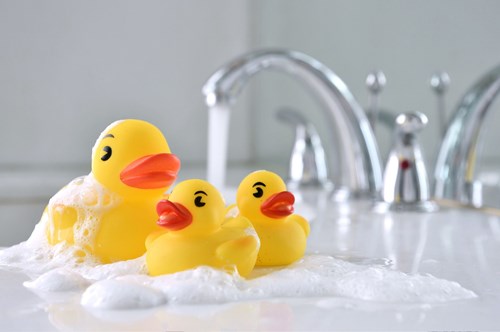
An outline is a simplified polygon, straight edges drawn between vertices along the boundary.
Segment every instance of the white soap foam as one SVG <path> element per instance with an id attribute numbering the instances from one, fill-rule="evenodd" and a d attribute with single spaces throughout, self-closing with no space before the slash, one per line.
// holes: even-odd
<path id="1" fill-rule="evenodd" d="M 275 268 L 256 268 L 248 279 L 206 266 L 173 274 L 153 277 L 147 275 L 144 256 L 134 260 L 102 265 L 90 260 L 78 264 L 73 256 L 64 252 L 64 247 L 49 247 L 38 251 L 28 241 L 0 252 L 0 267 L 14 267 L 32 276 L 38 274 L 38 278 L 25 284 L 34 290 L 57 291 L 82 289 L 86 283 L 91 284 L 83 293 L 81 303 L 87 307 L 99 309 L 128 309 L 149 307 L 165 303 L 178 304 L 207 304 L 281 297 L 338 297 L 383 302 L 436 303 L 477 297 L 473 292 L 462 287 L 458 283 L 437 278 L 430 275 L 412 275 L 392 270 L 386 266 L 371 264 L 355 264 L 326 255 L 307 255 L 300 261 L 287 267 Z M 27 259 L 32 255 L 37 258 Z"/>
<path id="2" fill-rule="evenodd" d="M 47 272 L 32 281 L 28 281 L 23 284 L 26 287 L 36 291 L 55 292 L 61 292 L 85 290 L 90 285 L 89 281 L 75 271 L 72 271 L 65 268 L 58 268 Z"/>
<path id="3" fill-rule="evenodd" d="M 85 264 L 80 263 L 80 259 L 75 253 L 78 249 L 65 243 L 61 243 L 54 246 L 50 246 L 44 236 L 41 238 L 36 234 L 38 231 L 43 232 L 43 228 L 39 223 L 29 240 L 0 251 L 0 267 L 6 269 L 22 272 L 32 277 L 37 277 L 45 273 L 61 267 L 65 267 L 69 269 L 77 269 L 83 266 L 89 266 L 96 265 L 97 261 L 92 259 L 90 256 L 85 258 Z"/>
<path id="4" fill-rule="evenodd" d="M 98 229 L 98 222 L 104 213 L 121 202 L 121 198 L 117 195 L 104 188 L 94 177 L 91 172 L 89 175 L 80 177 L 73 180 L 50 199 L 48 204 L 48 208 L 46 213 L 51 214 L 54 207 L 63 206 L 73 208 L 77 213 L 77 218 L 73 227 L 74 233 L 74 240 L 84 252 L 86 247 L 92 248 Z"/>
<path id="5" fill-rule="evenodd" d="M 126 309 L 152 307 L 166 303 L 177 304 L 201 304 L 263 299 L 281 297 L 331 297 L 394 303 L 436 303 L 477 297 L 474 293 L 455 282 L 436 278 L 430 275 L 411 275 L 392 270 L 387 266 L 351 262 L 325 255 L 307 255 L 297 263 L 282 268 L 256 268 L 248 279 L 208 267 L 202 267 L 174 274 L 155 277 L 148 276 L 144 256 L 137 259 L 101 265 L 89 255 L 77 255 L 81 248 L 62 243 L 52 246 L 47 243 L 47 218 L 46 214 L 38 224 L 28 240 L 15 246 L 0 251 L 0 268 L 24 272 L 35 280 L 24 284 L 31 289 L 45 292 L 84 291 L 81 300 L 83 306 L 99 309 Z M 86 219 L 95 217 L 92 207 L 114 204 L 115 200 L 97 189 L 95 199 L 86 197 L 86 202 L 96 202 L 87 209 Z M 86 177 L 75 180 L 70 193 L 76 188 L 96 190 L 93 179 Z M 56 195 L 52 202 L 72 203 L 64 198 Z"/>
<path id="6" fill-rule="evenodd" d="M 115 310 L 134 309 L 140 309 L 153 307 L 165 304 L 167 300 L 163 292 L 158 289 L 125 280 L 113 279 L 115 280 L 103 280 L 92 285 L 82 294 L 81 301 L 82 305 L 96 309 L 111 309 Z"/>
<path id="7" fill-rule="evenodd" d="M 232 275 L 206 266 L 174 274 L 152 277 L 145 275 L 129 275 L 117 278 L 121 282 L 128 282 L 132 284 L 147 286 L 146 293 L 141 298 L 147 299 L 150 289 L 155 289 L 164 294 L 167 302 L 171 304 L 198 304 L 219 303 L 270 298 L 299 297 L 336 297 L 383 302 L 408 303 L 439 303 L 456 300 L 475 298 L 475 293 L 462 287 L 458 283 L 436 278 L 429 275 L 410 275 L 381 266 L 369 265 L 358 265 L 324 255 L 308 255 L 299 262 L 283 268 L 274 268 L 258 269 L 247 281 L 236 274 Z M 98 282 L 84 293 L 81 304 L 91 307 L 114 309 L 120 309 L 115 306 L 116 299 L 124 296 L 121 287 L 109 286 L 109 280 Z M 131 297 L 136 298 L 137 294 L 132 292 Z M 126 303 L 134 303 L 133 299 Z"/>

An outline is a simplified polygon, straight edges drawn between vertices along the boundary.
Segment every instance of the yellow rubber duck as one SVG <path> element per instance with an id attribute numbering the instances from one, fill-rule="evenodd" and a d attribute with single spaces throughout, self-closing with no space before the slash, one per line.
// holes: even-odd
<path id="1" fill-rule="evenodd" d="M 249 219 L 253 225 L 261 241 L 261 245 L 257 260 L 256 266 L 265 266 L 288 265 L 304 256 L 307 238 L 310 232 L 309 222 L 301 216 L 294 213 L 293 205 L 295 200 L 293 194 L 287 191 L 284 181 L 276 174 L 269 171 L 261 170 L 251 173 L 243 179 L 238 188 L 236 202 L 240 215 Z"/>
<path id="2" fill-rule="evenodd" d="M 260 243 L 257 235 L 251 224 L 246 218 L 240 217 L 226 218 L 226 210 L 223 198 L 217 189 L 205 180 L 191 179 L 182 182 L 175 186 L 167 201 L 163 200 L 158 203 L 157 210 L 159 217 L 158 223 L 164 230 L 153 233 L 146 239 L 146 264 L 150 275 L 154 276 L 173 273 L 194 268 L 203 265 L 219 268 L 232 272 L 236 269 L 241 276 L 248 276 L 252 270 L 256 261 Z"/>
<path id="3" fill-rule="evenodd" d="M 83 256 L 89 254 L 95 256 L 101 263 L 106 263 L 137 258 L 145 253 L 145 239 L 152 232 L 161 228 L 157 224 L 156 204 L 175 180 L 180 167 L 180 160 L 170 150 L 167 142 L 160 130 L 148 122 L 132 119 L 115 121 L 103 131 L 92 149 L 92 172 L 88 175 L 75 179 L 51 198 L 42 217 L 46 224 L 46 234 L 49 243 L 53 245 L 65 241 L 79 249 L 75 254 Z"/>

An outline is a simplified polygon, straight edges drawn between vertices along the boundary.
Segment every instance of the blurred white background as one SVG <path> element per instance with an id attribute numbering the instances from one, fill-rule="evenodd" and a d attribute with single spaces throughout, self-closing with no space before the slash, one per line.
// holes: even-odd
<path id="1" fill-rule="evenodd" d="M 446 70 L 452 78 L 447 98 L 448 115 L 467 89 L 487 71 L 500 63 L 500 45 L 498 41 L 500 2 L 492 0 L 399 1 L 323 0 L 144 0 L 67 1 L 57 0 L 0 0 L 0 203 L 0 233 L 20 228 L 18 237 L 26 236 L 36 222 L 45 201 L 70 178 L 89 172 L 91 147 L 98 135 L 109 123 L 121 118 L 140 118 L 156 124 L 165 134 L 173 151 L 181 158 L 184 167 L 199 169 L 198 176 L 203 177 L 206 158 L 207 112 L 200 89 L 209 76 L 223 64 L 242 53 L 266 47 L 295 49 L 310 55 L 327 65 L 344 80 L 361 105 L 367 106 L 369 98 L 364 82 L 367 74 L 375 68 L 385 71 L 388 83 L 381 97 L 381 106 L 395 114 L 416 109 L 428 115 L 430 123 L 422 135 L 422 145 L 431 169 L 440 141 L 437 121 L 436 98 L 429 86 L 429 79 L 436 70 Z M 275 120 L 274 112 L 285 105 L 300 109 L 318 128 L 322 137 L 328 137 L 319 106 L 299 83 L 280 73 L 263 73 L 252 80 L 236 105 L 231 120 L 229 155 L 232 164 L 276 165 L 278 170 L 286 170 L 294 131 Z M 494 144 L 500 137 L 495 114 L 490 114 L 484 157 L 493 160 L 498 156 Z M 382 153 L 386 154 L 392 134 L 381 126 L 377 134 Z M 16 235 L 8 235 L 8 242 L 17 241 Z M 327 148 L 333 142 L 325 141 Z"/>

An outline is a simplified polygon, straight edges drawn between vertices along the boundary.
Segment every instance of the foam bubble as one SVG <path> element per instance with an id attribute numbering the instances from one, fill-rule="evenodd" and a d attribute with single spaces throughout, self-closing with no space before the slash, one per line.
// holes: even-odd
<path id="1" fill-rule="evenodd" d="M 92 248 L 98 231 L 98 222 L 105 212 L 113 208 L 121 202 L 121 198 L 116 194 L 112 193 L 101 185 L 94 177 L 91 172 L 91 174 L 74 179 L 67 186 L 63 188 L 50 199 L 46 213 L 50 216 L 54 207 L 61 206 L 74 210 L 76 215 L 73 228 L 74 232 L 73 235 L 75 243 L 82 248 Z"/>
<path id="2" fill-rule="evenodd" d="M 126 275 L 118 279 L 134 284 L 145 285 L 162 292 L 170 304 L 207 304 L 286 297 L 321 297 L 344 298 L 391 303 L 439 303 L 449 301 L 476 298 L 476 294 L 454 282 L 433 277 L 429 275 L 410 275 L 397 271 L 391 270 L 384 266 L 368 265 L 357 265 L 329 256 L 314 255 L 306 257 L 301 261 L 288 267 L 257 269 L 247 281 L 236 274 L 231 275 L 223 271 L 204 266 L 198 268 L 169 275 L 150 277 L 146 275 Z M 114 294 L 122 289 L 114 287 L 107 287 L 106 283 L 99 286 L 98 290 L 93 290 L 93 296 L 103 299 L 115 298 L 124 294 Z M 86 306 L 93 307 L 92 301 L 87 301 Z M 114 307 L 109 301 L 106 306 L 109 309 Z M 139 296 L 135 293 L 129 296 Z"/>
<path id="3" fill-rule="evenodd" d="M 464 288 L 456 282 L 440 279 L 430 275 L 412 275 L 393 270 L 386 266 L 373 264 L 356 264 L 329 256 L 319 255 L 307 255 L 300 261 L 287 267 L 265 268 L 256 268 L 248 279 L 206 266 L 173 274 L 154 277 L 148 276 L 145 264 L 145 256 L 132 260 L 102 265 L 85 256 L 78 262 L 72 248 L 64 245 L 35 247 L 28 241 L 16 246 L 0 251 L 0 266 L 9 267 L 16 267 L 24 273 L 41 277 L 25 285 L 37 290 L 56 291 L 82 289 L 85 282 L 94 283 L 84 293 L 81 303 L 88 307 L 109 309 L 140 308 L 166 303 L 179 304 L 206 304 L 283 297 L 319 297 L 342 298 L 391 303 L 436 303 L 477 297 L 475 293 Z"/>
<path id="4" fill-rule="evenodd" d="M 81 300 L 81 305 L 97 309 L 111 309 L 115 310 L 128 309 L 138 309 L 158 306 L 166 303 L 166 298 L 161 291 L 150 287 L 122 280 L 104 280 L 91 285 L 83 294 Z"/>
<path id="5" fill-rule="evenodd" d="M 35 245 L 28 240 L 19 244 L 0 251 L 0 268 L 14 270 L 22 272 L 32 277 L 38 277 L 43 274 L 52 270 L 63 267 L 73 270 L 77 270 L 84 267 L 90 268 L 97 265 L 97 261 L 90 255 L 83 256 L 79 253 L 80 249 L 69 245 L 64 242 L 53 246 L 48 245 L 46 242 L 39 246 Z"/>
<path id="6" fill-rule="evenodd" d="M 263 268 L 256 268 L 247 280 L 236 274 L 231 274 L 205 266 L 173 274 L 154 277 L 148 276 L 145 264 L 145 256 L 132 260 L 100 265 L 85 249 L 78 246 L 70 246 L 63 242 L 53 246 L 49 245 L 45 236 L 47 219 L 45 215 L 36 227 L 28 240 L 15 246 L 0 251 L 0 268 L 18 270 L 30 276 L 35 280 L 25 284 L 28 288 L 49 292 L 80 291 L 90 285 L 83 293 L 82 304 L 90 308 L 122 309 L 143 308 L 167 303 L 176 304 L 199 304 L 218 303 L 284 297 L 312 297 L 341 298 L 390 303 L 434 303 L 475 298 L 476 294 L 455 282 L 437 278 L 431 275 L 407 274 L 373 262 L 356 263 L 325 255 L 307 255 L 301 260 L 287 267 Z M 83 233 L 92 231 L 91 225 L 84 224 L 78 230 Z"/>
<path id="7" fill-rule="evenodd" d="M 32 281 L 28 281 L 23 284 L 27 288 L 39 291 L 52 292 L 62 292 L 83 290 L 89 286 L 90 282 L 75 271 L 71 271 L 65 268 L 57 268 L 43 274 L 39 277 Z"/>

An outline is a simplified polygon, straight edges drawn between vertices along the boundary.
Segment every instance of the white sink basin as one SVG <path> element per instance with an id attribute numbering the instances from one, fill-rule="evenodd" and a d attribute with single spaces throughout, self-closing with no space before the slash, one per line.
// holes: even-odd
<path id="1" fill-rule="evenodd" d="M 374 265 L 420 275 L 430 274 L 435 277 L 459 283 L 462 287 L 475 293 L 477 298 L 437 303 L 411 302 L 377 302 L 341 297 L 275 298 L 209 305 L 183 305 L 169 304 L 149 309 L 112 311 L 87 309 L 80 304 L 81 292 L 38 295 L 21 285 L 30 278 L 25 275 L 0 269 L 1 312 L 0 327 L 1 331 L 59 330 L 291 330 L 500 330 L 500 290 L 500 218 L 470 209 L 444 209 L 432 214 L 406 213 L 375 214 L 369 211 L 368 202 L 342 203 L 331 202 L 325 194 L 313 197 L 298 198 L 297 210 L 311 218 L 311 232 L 307 252 L 328 255 L 359 265 Z"/>

